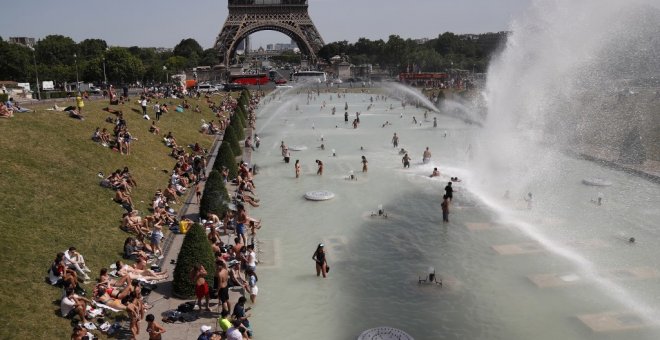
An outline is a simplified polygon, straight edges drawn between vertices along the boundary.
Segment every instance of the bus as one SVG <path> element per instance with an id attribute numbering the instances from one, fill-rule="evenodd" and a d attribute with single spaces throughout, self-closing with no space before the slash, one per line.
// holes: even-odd
<path id="1" fill-rule="evenodd" d="M 230 83 L 236 84 L 247 85 L 266 85 L 269 81 L 267 74 L 244 74 L 240 75 L 230 75 Z"/>
<path id="2" fill-rule="evenodd" d="M 327 80 L 326 73 L 319 71 L 300 71 L 291 74 L 291 81 L 295 82 L 304 83 L 325 83 Z"/>

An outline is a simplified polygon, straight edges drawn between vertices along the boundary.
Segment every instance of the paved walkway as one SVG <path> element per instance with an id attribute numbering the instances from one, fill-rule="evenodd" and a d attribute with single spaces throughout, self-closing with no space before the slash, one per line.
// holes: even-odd
<path id="1" fill-rule="evenodd" d="M 171 264 L 172 260 L 176 261 L 185 235 L 169 233 L 163 247 L 164 257 L 159 264 L 162 269 L 167 271 L 171 276 L 168 280 L 158 283 L 157 288 L 145 299 L 152 307 L 146 314 L 154 314 L 157 321 L 167 330 L 163 338 L 172 339 L 198 339 L 201 325 L 210 325 L 215 331 L 219 328 L 216 320 L 220 317 L 218 299 L 211 300 L 211 313 L 203 310 L 198 313 L 199 318 L 195 321 L 183 323 L 164 323 L 160 321 L 166 312 L 175 309 L 181 304 L 195 299 L 179 299 L 172 296 L 172 282 L 175 265 Z M 193 201 L 197 200 L 191 189 L 186 200 L 180 211 L 180 218 L 187 218 L 194 221 L 199 221 L 199 205 Z M 218 134 L 214 142 L 206 170 L 208 175 L 211 171 L 223 137 Z M 143 319 L 140 323 L 140 333 L 137 339 L 149 339 L 146 330 L 147 323 Z M 241 294 L 230 290 L 230 302 L 233 307 Z M 241 158 L 250 164 L 251 158 L 251 150 L 245 148 Z M 246 129 L 246 136 L 252 135 L 252 129 Z M 228 192 L 233 192 L 233 186 L 228 185 Z"/>

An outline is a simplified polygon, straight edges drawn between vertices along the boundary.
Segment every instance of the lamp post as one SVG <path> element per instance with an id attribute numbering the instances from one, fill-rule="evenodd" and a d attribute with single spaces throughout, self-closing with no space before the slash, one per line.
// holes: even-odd
<path id="1" fill-rule="evenodd" d="M 79 80 L 78 70 L 77 59 L 77 54 L 74 53 L 74 60 L 76 71 L 76 88 L 79 96 L 81 92 L 79 88 L 80 85 Z"/>
<path id="2" fill-rule="evenodd" d="M 166 74 L 165 82 L 167 85 L 168 81 L 168 77 L 169 79 L 168 75 L 167 68 L 166 66 L 161 67 L 163 68 L 163 72 L 164 70 Z"/>
<path id="3" fill-rule="evenodd" d="M 38 70 L 36 59 L 36 52 L 33 47 L 31 49 L 33 53 L 33 58 L 35 69 L 36 83 L 36 87 L 38 95 L 38 99 L 40 100 L 41 98 L 39 85 Z"/>
<path id="4" fill-rule="evenodd" d="M 104 81 L 104 85 L 108 86 L 107 85 L 107 81 L 106 68 L 106 60 L 104 56 L 103 58 L 103 69 Z"/>

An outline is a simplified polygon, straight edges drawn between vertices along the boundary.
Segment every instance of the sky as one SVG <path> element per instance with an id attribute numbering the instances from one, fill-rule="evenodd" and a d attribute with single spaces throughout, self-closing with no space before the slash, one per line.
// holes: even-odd
<path id="1" fill-rule="evenodd" d="M 109 1 L 71 0 L 54 1 L 48 0 L 20 0 L 12 2 L 11 6 L 3 6 L 3 17 L 0 21 L 0 35 L 5 39 L 15 36 L 33 37 L 39 39 L 52 34 L 68 36 L 78 42 L 88 38 L 100 38 L 112 46 L 173 47 L 183 39 L 192 38 L 198 41 L 203 48 L 211 48 L 228 14 L 227 0 L 113 0 Z M 519 15 L 531 4 L 532 0 L 309 0 L 309 14 L 326 43 L 343 40 L 354 42 L 361 37 L 386 40 L 392 34 L 397 34 L 403 38 L 433 38 L 444 32 L 465 33 L 481 33 L 507 30 L 511 19 Z M 252 35 L 252 48 L 264 47 L 268 43 L 288 43 L 290 39 L 281 33 L 263 31 Z"/>

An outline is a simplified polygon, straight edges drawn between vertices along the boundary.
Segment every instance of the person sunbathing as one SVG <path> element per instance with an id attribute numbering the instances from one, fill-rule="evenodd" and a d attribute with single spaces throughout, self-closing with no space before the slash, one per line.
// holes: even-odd
<path id="1" fill-rule="evenodd" d="M 105 284 L 110 287 L 122 287 L 129 283 L 129 278 L 127 277 L 121 277 L 117 280 L 110 276 L 107 268 L 101 268 L 100 272 L 99 273 L 98 283 L 102 283 Z"/>
<path id="2" fill-rule="evenodd" d="M 130 266 L 125 264 L 121 261 L 117 261 L 116 265 L 118 269 L 117 274 L 121 276 L 128 276 L 132 280 L 164 280 L 168 278 L 167 272 L 156 273 L 149 269 L 146 269 L 146 262 L 143 260 L 139 260 L 134 266 Z"/>
<path id="3" fill-rule="evenodd" d="M 170 202 L 174 202 L 175 204 L 179 204 L 178 196 L 173 184 L 169 184 L 167 188 L 164 192 L 163 194 L 166 199 Z"/>
<path id="4" fill-rule="evenodd" d="M 148 234 L 149 230 L 148 222 L 145 218 L 144 220 L 139 216 L 137 214 L 137 210 L 133 210 L 129 213 L 125 214 L 122 220 L 122 229 L 130 231 L 138 235 L 144 235 Z"/>
<path id="5" fill-rule="evenodd" d="M 130 292 L 130 285 L 123 289 L 119 289 L 115 287 L 109 287 L 104 284 L 99 284 L 95 286 L 93 291 L 94 301 L 115 309 L 124 310 L 126 309 L 126 306 L 121 303 L 121 299 L 125 298 Z"/>
<path id="6" fill-rule="evenodd" d="M 156 125 L 156 121 L 154 120 L 151 125 L 149 129 L 149 132 L 155 134 L 155 135 L 159 135 L 160 134 L 160 130 Z"/>

